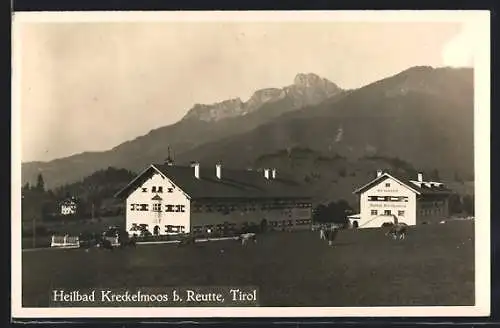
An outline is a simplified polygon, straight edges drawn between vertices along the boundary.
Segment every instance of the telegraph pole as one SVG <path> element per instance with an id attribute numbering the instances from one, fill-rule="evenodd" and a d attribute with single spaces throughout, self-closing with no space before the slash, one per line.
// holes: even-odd
<path id="1" fill-rule="evenodd" d="M 33 218 L 33 248 L 37 247 L 36 246 L 36 215 L 34 215 Z"/>

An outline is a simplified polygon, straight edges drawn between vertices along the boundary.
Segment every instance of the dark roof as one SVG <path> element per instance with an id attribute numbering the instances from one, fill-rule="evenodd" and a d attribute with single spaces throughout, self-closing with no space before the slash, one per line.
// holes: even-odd
<path id="1" fill-rule="evenodd" d="M 266 179 L 263 172 L 243 170 L 235 170 L 222 167 L 222 179 L 217 179 L 215 166 L 209 168 L 200 166 L 200 177 L 199 179 L 194 176 L 194 168 L 186 166 L 178 166 L 163 164 L 159 165 L 153 164 L 137 178 L 114 196 L 119 197 L 126 197 L 140 184 L 152 174 L 156 169 L 167 177 L 193 199 L 224 198 L 290 198 L 301 199 L 310 198 L 302 187 L 297 182 L 280 176 L 279 171 L 275 179 Z"/>
<path id="2" fill-rule="evenodd" d="M 379 183 L 388 178 L 392 177 L 404 184 L 411 189 L 412 189 L 418 193 L 424 195 L 433 195 L 444 194 L 442 195 L 450 194 L 452 191 L 444 185 L 428 187 L 423 184 L 420 186 L 414 184 L 410 181 L 416 181 L 416 179 L 412 179 L 408 177 L 400 175 L 396 175 L 391 173 L 385 172 L 381 176 L 374 179 L 365 185 L 355 190 L 354 193 L 360 193 L 368 189 L 374 185 Z M 424 182 L 430 182 L 429 180 Z"/>
<path id="3" fill-rule="evenodd" d="M 77 199 L 75 198 L 69 198 L 65 199 L 61 201 L 60 202 L 61 207 L 63 205 L 69 206 L 78 204 L 77 203 Z"/>

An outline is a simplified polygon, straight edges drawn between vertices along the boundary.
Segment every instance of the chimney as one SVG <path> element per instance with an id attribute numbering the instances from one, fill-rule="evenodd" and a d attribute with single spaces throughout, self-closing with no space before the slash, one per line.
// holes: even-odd
<path id="1" fill-rule="evenodd" d="M 269 174 L 270 176 L 270 170 L 266 168 L 265 170 L 264 168 L 264 175 L 266 179 L 269 179 L 270 178 Z"/>
<path id="2" fill-rule="evenodd" d="M 196 162 L 194 162 L 190 165 L 194 168 L 194 174 L 195 178 L 199 179 L 200 177 L 200 164 Z"/>
<path id="3" fill-rule="evenodd" d="M 217 165 L 216 163 L 216 175 L 218 179 L 221 179 L 222 175 L 222 166 L 219 162 Z"/>
<path id="4" fill-rule="evenodd" d="M 174 162 L 171 155 L 170 145 L 168 148 L 168 155 L 165 161 L 165 165 L 166 164 L 169 166 L 173 166 Z"/>
<path id="5" fill-rule="evenodd" d="M 423 182 L 423 174 L 422 173 L 418 173 L 417 178 L 418 182 Z"/>
<path id="6" fill-rule="evenodd" d="M 273 168 L 271 172 L 272 179 L 276 179 L 276 172 L 277 172 L 275 168 Z"/>
<path id="7" fill-rule="evenodd" d="M 377 170 L 377 178 L 381 176 L 383 172 L 381 171 L 383 170 Z"/>

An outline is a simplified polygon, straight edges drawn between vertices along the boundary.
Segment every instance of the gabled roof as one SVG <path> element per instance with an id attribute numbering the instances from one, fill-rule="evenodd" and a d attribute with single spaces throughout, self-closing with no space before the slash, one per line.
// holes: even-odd
<path id="1" fill-rule="evenodd" d="M 72 206 L 77 205 L 77 199 L 75 198 L 67 198 L 63 200 L 58 203 L 62 206 Z"/>
<path id="2" fill-rule="evenodd" d="M 158 172 L 170 180 L 192 199 L 229 198 L 284 198 L 305 199 L 309 197 L 301 186 L 294 181 L 278 176 L 274 179 L 266 179 L 262 172 L 222 168 L 222 178 L 218 179 L 215 174 L 215 167 L 205 168 L 200 165 L 200 178 L 194 177 L 194 168 L 186 166 L 178 166 L 163 164 L 154 164 L 144 171 L 129 184 L 115 195 L 115 197 L 126 197 L 155 172 Z"/>
<path id="3" fill-rule="evenodd" d="M 389 178 L 391 178 L 405 186 L 409 189 L 414 192 L 418 195 L 429 194 L 448 194 L 452 191 L 447 188 L 442 184 L 431 186 L 430 187 L 424 184 L 417 185 L 412 182 L 414 180 L 401 176 L 399 176 L 385 172 L 380 176 L 374 179 L 365 185 L 357 189 L 352 193 L 358 194 L 363 192 L 375 185 L 376 185 Z"/>

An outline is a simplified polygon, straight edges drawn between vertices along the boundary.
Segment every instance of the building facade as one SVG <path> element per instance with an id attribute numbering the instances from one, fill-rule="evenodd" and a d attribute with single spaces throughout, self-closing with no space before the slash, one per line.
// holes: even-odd
<path id="1" fill-rule="evenodd" d="M 199 163 L 195 163 L 191 166 L 178 166 L 169 163 L 159 165 L 153 164 L 140 174 L 128 185 L 114 196 L 126 199 L 126 229 L 131 233 L 141 226 L 154 235 L 162 235 L 195 232 L 217 231 L 227 228 L 239 228 L 250 225 L 264 225 L 268 228 L 283 229 L 309 228 L 311 223 L 312 205 L 309 197 L 305 196 L 299 185 L 292 181 L 278 177 L 275 170 L 268 169 L 263 172 L 223 169 L 220 163 L 213 168 L 202 169 Z"/>
<path id="2" fill-rule="evenodd" d="M 63 201 L 60 205 L 60 211 L 61 215 L 65 216 L 70 215 L 75 215 L 77 210 L 77 203 L 75 199 L 71 199 L 71 198 Z"/>
<path id="3" fill-rule="evenodd" d="M 423 180 L 423 175 L 419 173 L 416 180 L 406 179 L 378 171 L 375 179 L 354 191 L 360 198 L 360 213 L 349 218 L 351 225 L 357 228 L 369 228 L 380 227 L 385 223 L 392 223 L 397 222 L 406 224 L 412 226 L 417 224 L 436 223 L 448 217 L 448 199 L 451 192 L 440 182 Z"/>

